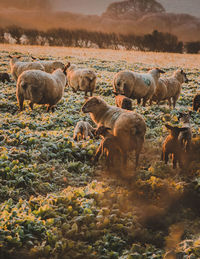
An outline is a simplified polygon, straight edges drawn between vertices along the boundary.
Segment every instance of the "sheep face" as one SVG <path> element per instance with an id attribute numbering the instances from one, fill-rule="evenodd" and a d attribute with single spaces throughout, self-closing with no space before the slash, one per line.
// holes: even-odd
<path id="1" fill-rule="evenodd" d="M 194 97 L 193 104 L 193 109 L 194 111 L 198 111 L 198 110 L 200 107 L 200 94 L 198 94 Z"/>
<path id="2" fill-rule="evenodd" d="M 186 74 L 183 70 L 178 70 L 176 71 L 175 72 L 175 76 L 178 80 L 180 83 L 188 83 L 189 81 Z"/>
<path id="3" fill-rule="evenodd" d="M 180 128 L 176 126 L 172 126 L 168 124 L 164 125 L 167 126 L 165 127 L 171 131 L 171 136 L 175 138 L 178 138 L 178 136 L 180 133 L 181 132 L 187 130 L 187 127 Z"/>
<path id="4" fill-rule="evenodd" d="M 113 130 L 112 129 L 108 127 L 106 127 L 102 125 L 103 126 L 100 126 L 96 129 L 94 133 L 95 133 L 95 136 L 101 136 L 105 137 L 109 131 Z"/>
<path id="5" fill-rule="evenodd" d="M 97 106 L 103 102 L 97 97 L 89 97 L 91 98 L 86 98 L 86 101 L 82 108 L 82 111 L 85 113 L 94 112 L 96 107 Z"/>

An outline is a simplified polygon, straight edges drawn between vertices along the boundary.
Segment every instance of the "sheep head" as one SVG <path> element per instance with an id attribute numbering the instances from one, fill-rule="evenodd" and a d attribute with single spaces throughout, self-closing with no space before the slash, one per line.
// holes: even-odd
<path id="1" fill-rule="evenodd" d="M 174 72 L 174 77 L 176 77 L 179 82 L 182 83 L 188 83 L 189 81 L 186 74 L 183 70 L 184 69 L 179 69 Z"/>
<path id="2" fill-rule="evenodd" d="M 104 137 L 106 136 L 108 132 L 112 130 L 111 128 L 103 126 L 102 124 L 101 126 L 100 126 L 96 129 L 94 133 L 96 135 L 94 136 L 99 136 L 100 135 Z"/>
<path id="3" fill-rule="evenodd" d="M 90 97 L 86 98 L 86 100 L 82 108 L 82 111 L 85 113 L 87 113 L 95 111 L 97 109 L 99 109 L 99 106 L 104 104 L 104 103 L 106 104 L 103 99 L 99 98 L 101 97 L 96 97 L 96 96 L 94 97 Z"/>
<path id="4" fill-rule="evenodd" d="M 177 126 L 172 126 L 168 124 L 165 124 L 165 127 L 171 131 L 171 136 L 174 136 L 172 137 L 178 138 L 179 133 L 188 129 L 187 127 L 183 127 L 181 128 Z"/>
<path id="5" fill-rule="evenodd" d="M 159 79 L 160 77 L 161 72 L 162 74 L 166 72 L 158 68 L 155 68 L 149 71 L 149 72 L 154 78 Z"/>

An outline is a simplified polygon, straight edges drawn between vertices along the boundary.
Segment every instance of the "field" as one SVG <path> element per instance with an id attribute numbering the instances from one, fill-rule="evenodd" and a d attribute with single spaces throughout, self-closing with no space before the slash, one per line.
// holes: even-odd
<path id="1" fill-rule="evenodd" d="M 74 142 L 72 137 L 74 127 L 79 120 L 84 119 L 92 123 L 89 116 L 82 113 L 81 108 L 84 102 L 84 93 L 74 93 L 66 87 L 64 97 L 58 104 L 54 113 L 47 113 L 44 106 L 35 105 L 33 112 L 25 102 L 26 109 L 19 113 L 16 98 L 16 82 L 0 84 L 0 203 L 0 258 L 57 258 L 61 259 L 82 258 L 99 258 L 103 259 L 116 258 L 124 259 L 141 258 L 175 258 L 200 258 L 200 210 L 199 206 L 200 192 L 200 150 L 195 154 L 197 158 L 187 170 L 172 169 L 171 161 L 167 166 L 160 159 L 162 141 L 168 133 L 164 126 L 167 121 L 178 126 L 178 111 L 186 111 L 191 110 L 193 97 L 200 88 L 200 55 L 196 55 L 130 52 L 105 50 L 26 46 L 0 45 L 0 56 L 1 72 L 6 71 L 10 73 L 8 55 L 20 55 L 25 59 L 29 59 L 30 55 L 41 57 L 51 60 L 58 59 L 65 63 L 69 61 L 81 67 L 91 67 L 98 75 L 96 95 L 100 95 L 110 104 L 114 105 L 114 98 L 112 94 L 112 80 L 115 73 L 124 69 L 130 69 L 136 71 L 146 71 L 150 68 L 158 66 L 166 72 L 165 76 L 171 75 L 175 69 L 182 67 L 190 80 L 188 84 L 183 84 L 182 92 L 176 109 L 169 109 L 167 104 L 147 106 L 146 108 L 139 106 L 133 101 L 134 110 L 144 116 L 147 126 L 146 138 L 140 161 L 140 165 L 136 172 L 132 168 L 134 155 L 130 157 L 129 171 L 117 176 L 104 171 L 103 160 L 95 167 L 91 162 L 100 140 L 91 140 Z M 194 138 L 199 138 L 200 112 L 192 112 L 191 121 Z"/>

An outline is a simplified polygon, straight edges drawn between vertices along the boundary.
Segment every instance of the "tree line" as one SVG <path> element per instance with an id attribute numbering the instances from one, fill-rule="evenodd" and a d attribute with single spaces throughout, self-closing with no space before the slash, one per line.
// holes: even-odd
<path id="1" fill-rule="evenodd" d="M 41 31 L 34 29 L 24 29 L 19 27 L 11 26 L 13 27 L 0 28 L 0 43 L 10 43 L 36 45 L 61 46 L 72 47 L 83 47 L 88 48 L 92 47 L 97 48 L 118 49 L 135 50 L 148 51 L 165 52 L 184 53 L 182 52 L 191 53 L 198 53 L 200 50 L 200 42 L 190 42 L 184 43 L 178 40 L 176 36 L 169 33 L 157 32 L 159 31 L 155 30 L 151 33 L 140 36 L 132 34 L 124 34 L 108 33 L 92 31 L 82 30 L 55 29 L 51 29 L 46 31 Z"/>

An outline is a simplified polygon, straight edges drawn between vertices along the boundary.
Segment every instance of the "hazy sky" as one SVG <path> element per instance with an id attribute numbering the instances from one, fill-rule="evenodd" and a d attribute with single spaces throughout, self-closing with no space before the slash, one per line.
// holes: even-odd
<path id="1" fill-rule="evenodd" d="M 54 8 L 58 10 L 64 10 L 72 12 L 87 14 L 97 14 L 99 15 L 103 13 L 106 9 L 110 3 L 122 1 L 123 0 L 55 0 L 51 1 L 54 3 Z M 156 0 L 159 2 L 163 5 L 167 12 L 182 13 L 187 13 L 200 17 L 200 0 Z"/>

